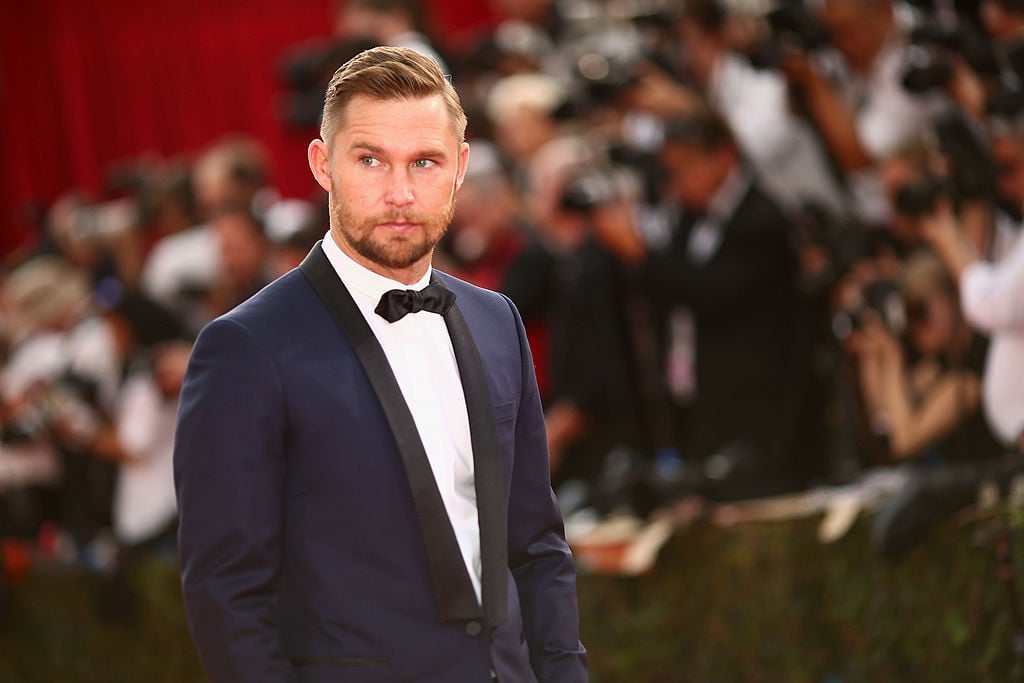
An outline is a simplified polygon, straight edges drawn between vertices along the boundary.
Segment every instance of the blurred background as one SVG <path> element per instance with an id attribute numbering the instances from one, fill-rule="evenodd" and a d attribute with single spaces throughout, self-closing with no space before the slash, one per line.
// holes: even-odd
<path id="1" fill-rule="evenodd" d="M 1024 680 L 1024 627 L 1016 568 L 1024 506 L 1024 240 L 1024 3 L 1019 0 L 350 0 L 144 3 L 40 1 L 0 4 L 0 677 L 6 680 L 199 680 L 177 593 L 172 454 L 177 397 L 193 339 L 200 328 L 296 265 L 328 228 L 326 197 L 308 173 L 305 148 L 317 133 L 325 86 L 336 67 L 370 45 L 404 45 L 434 57 L 450 75 L 469 115 L 470 164 L 452 225 L 435 255 L 435 267 L 511 297 L 524 317 L 544 400 L 554 485 L 581 573 L 584 642 L 593 650 L 594 681 L 747 681 Z"/>

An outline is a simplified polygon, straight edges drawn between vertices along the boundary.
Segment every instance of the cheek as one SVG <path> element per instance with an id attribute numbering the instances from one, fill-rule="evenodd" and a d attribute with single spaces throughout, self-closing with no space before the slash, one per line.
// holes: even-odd
<path id="1" fill-rule="evenodd" d="M 336 197 L 339 204 L 349 210 L 356 210 L 372 208 L 380 194 L 381 183 L 373 174 L 353 172 L 339 173 L 334 176 L 333 189 L 332 194 Z"/>
<path id="2" fill-rule="evenodd" d="M 930 322 L 925 324 L 917 324 L 911 327 L 909 336 L 912 344 L 919 353 L 932 353 L 938 350 L 938 338 L 934 323 Z"/>
<path id="3" fill-rule="evenodd" d="M 709 184 L 707 174 L 703 167 L 694 165 L 690 167 L 687 171 L 678 175 L 676 182 L 676 188 L 682 198 L 692 201 L 698 201 L 703 199 Z"/>

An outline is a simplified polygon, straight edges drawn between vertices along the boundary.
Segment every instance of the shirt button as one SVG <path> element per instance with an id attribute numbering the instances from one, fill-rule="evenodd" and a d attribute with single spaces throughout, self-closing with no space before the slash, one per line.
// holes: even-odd
<path id="1" fill-rule="evenodd" d="M 465 630 L 466 634 L 471 637 L 475 637 L 479 635 L 482 631 L 482 625 L 477 621 L 471 621 L 466 624 Z"/>

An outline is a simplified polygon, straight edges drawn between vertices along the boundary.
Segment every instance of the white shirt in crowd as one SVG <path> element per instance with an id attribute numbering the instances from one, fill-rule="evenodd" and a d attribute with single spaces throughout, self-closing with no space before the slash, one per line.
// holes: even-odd
<path id="1" fill-rule="evenodd" d="M 384 292 L 394 289 L 421 289 L 429 284 L 431 270 L 417 283 L 406 285 L 374 273 L 357 263 L 340 250 L 329 231 L 322 242 L 324 253 L 348 289 L 385 353 L 403 396 L 412 414 L 477 596 L 481 597 L 481 562 L 471 435 L 463 390 L 451 340 L 442 316 L 426 311 L 410 314 L 391 324 L 374 311 Z"/>
<path id="2" fill-rule="evenodd" d="M 128 544 L 136 544 L 150 539 L 165 530 L 174 519 L 177 511 L 173 475 L 173 443 L 178 401 L 164 397 L 151 373 L 136 373 L 127 379 L 119 394 L 116 416 L 117 434 L 122 446 L 132 458 L 119 465 L 113 505 L 114 531 L 119 541 Z"/>
<path id="3" fill-rule="evenodd" d="M 990 425 L 997 436 L 1007 444 L 1017 443 L 1024 432 L 1024 240 L 1019 235 L 1009 253 L 998 263 L 976 262 L 964 270 L 960 281 L 961 301 L 964 312 L 970 323 L 990 336 L 990 343 L 983 382 L 983 406 Z"/>
<path id="4" fill-rule="evenodd" d="M 938 93 L 918 95 L 908 92 L 902 85 L 903 74 L 907 65 L 907 45 L 894 35 L 875 58 L 870 73 L 865 76 L 845 68 L 840 59 L 830 61 L 829 65 L 836 74 L 833 79 L 839 86 L 841 96 L 854 113 L 858 137 L 868 155 L 876 161 L 884 159 L 920 137 L 929 128 L 934 117 L 949 107 L 949 101 Z M 848 174 L 848 181 L 861 219 L 874 223 L 886 222 L 889 209 L 876 167 Z"/>
<path id="5" fill-rule="evenodd" d="M 812 202 L 825 209 L 833 216 L 844 216 L 847 212 L 845 197 L 829 166 L 824 152 L 808 123 L 793 113 L 790 106 L 788 84 L 779 72 L 755 68 L 739 54 L 727 53 L 716 61 L 710 80 L 708 94 L 712 104 L 723 116 L 736 137 L 738 145 L 756 172 L 761 186 L 785 208 L 799 208 L 803 203 Z"/>
<path id="6" fill-rule="evenodd" d="M 58 387 L 63 376 L 68 372 L 96 385 L 97 399 L 104 408 L 110 408 L 116 395 L 120 376 L 120 364 L 111 330 L 103 320 L 97 317 L 87 317 L 69 331 L 40 331 L 18 344 L 5 365 L 0 370 L 0 391 L 5 401 L 18 404 L 28 392 L 45 391 L 39 387 Z M 59 459 L 54 444 L 48 438 L 39 438 L 19 444 L 0 444 L 0 490 L 35 484 L 52 484 L 60 477 Z M 99 425 L 90 411 L 64 415 L 78 428 L 89 430 Z M 34 404 L 51 406 L 55 398 L 36 398 Z"/>
<path id="7" fill-rule="evenodd" d="M 172 310 L 177 310 L 183 289 L 191 287 L 209 287 L 216 281 L 221 268 L 216 234 L 209 226 L 201 225 L 167 236 L 158 241 L 145 262 L 141 275 L 141 288 L 149 296 Z"/>

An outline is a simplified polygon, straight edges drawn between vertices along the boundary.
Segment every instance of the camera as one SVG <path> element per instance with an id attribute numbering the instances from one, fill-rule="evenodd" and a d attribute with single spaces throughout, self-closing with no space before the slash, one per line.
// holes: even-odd
<path id="1" fill-rule="evenodd" d="M 998 78 L 1002 70 L 999 52 L 975 19 L 966 14 L 949 15 L 933 0 L 908 0 L 909 16 L 912 22 L 907 34 L 911 46 L 907 52 L 901 85 L 910 93 L 921 94 L 944 88 L 951 82 L 955 68 L 955 60 L 962 59 L 979 76 L 986 79 Z"/>
<path id="2" fill-rule="evenodd" d="M 679 14 L 678 4 L 667 0 L 639 0 L 615 5 L 591 2 L 583 2 L 569 6 L 564 15 L 567 33 L 573 36 L 560 51 L 558 58 L 574 82 L 580 84 L 582 90 L 579 94 L 584 106 L 609 102 L 628 92 L 637 82 L 643 65 L 649 63 L 656 64 L 670 72 L 674 70 L 673 25 Z"/>
<path id="3" fill-rule="evenodd" d="M 898 283 L 885 279 L 880 279 L 869 283 L 861 290 L 861 302 L 852 308 L 840 311 L 833 317 L 832 330 L 837 339 L 844 341 L 855 331 L 861 329 L 867 316 L 873 314 L 894 337 L 901 337 L 907 329 L 908 315 L 902 291 Z"/>
<path id="4" fill-rule="evenodd" d="M 86 447 L 104 420 L 104 414 L 98 403 L 98 387 L 94 381 L 71 372 L 66 372 L 53 380 L 41 383 L 31 393 L 28 401 L 17 412 L 13 419 L 5 425 L 0 440 L 6 443 L 23 443 L 45 438 L 57 438 L 71 446 Z M 63 427 L 58 437 L 58 425 Z"/>
<path id="5" fill-rule="evenodd" d="M 933 128 L 941 150 L 948 159 L 951 167 L 950 182 L 957 199 L 981 199 L 994 197 L 999 171 L 989 147 L 987 136 L 961 109 L 952 109 L 934 119 Z"/>
<path id="6" fill-rule="evenodd" d="M 139 223 L 139 209 L 137 200 L 133 198 L 124 198 L 93 204 L 82 204 L 71 210 L 67 236 L 76 242 L 106 242 L 132 230 Z"/>
<path id="7" fill-rule="evenodd" d="M 374 47 L 373 43 L 363 39 L 348 39 L 322 43 L 304 44 L 289 51 L 279 60 L 277 77 L 286 90 L 276 105 L 276 117 L 290 127 L 295 129 L 318 128 L 321 119 L 325 96 L 325 89 L 335 70 L 348 60 L 366 49 Z"/>
<path id="8" fill-rule="evenodd" d="M 567 179 L 559 199 L 559 208 L 571 212 L 586 213 L 598 207 L 613 203 L 637 188 L 639 180 L 630 168 L 616 166 L 585 167 Z"/>
<path id="9" fill-rule="evenodd" d="M 805 53 L 815 52 L 827 46 L 830 42 L 827 31 L 811 14 L 802 2 L 791 1 L 782 3 L 767 13 L 764 17 L 769 29 L 769 37 L 745 55 L 753 67 L 761 69 L 772 69 L 779 65 L 784 51 L 788 48 L 793 48 Z"/>
<path id="10" fill-rule="evenodd" d="M 912 219 L 921 218 L 934 213 L 938 201 L 941 197 L 951 195 L 951 190 L 949 182 L 933 174 L 929 174 L 917 180 L 907 183 L 900 187 L 895 195 L 894 208 L 898 213 Z"/>
<path id="11" fill-rule="evenodd" d="M 901 82 L 905 90 L 914 94 L 922 94 L 946 87 L 952 78 L 954 70 L 953 60 L 959 56 L 980 76 L 990 78 L 998 77 L 1001 71 L 999 55 L 993 46 L 978 29 L 966 24 L 950 27 L 943 26 L 929 18 L 909 31 L 911 46 L 907 52 L 906 63 Z"/>
<path id="12" fill-rule="evenodd" d="M 933 137 L 940 153 L 946 158 L 948 171 L 945 177 L 930 173 L 915 181 L 905 184 L 898 189 L 894 203 L 895 211 L 908 218 L 920 218 L 933 213 L 940 198 L 944 197 L 953 201 L 972 200 L 998 200 L 996 191 L 1000 170 L 990 149 L 987 133 L 982 129 L 959 108 L 952 108 L 932 119 Z"/>
<path id="13" fill-rule="evenodd" d="M 168 206 L 175 206 L 189 217 L 194 215 L 195 203 L 190 174 L 186 166 L 173 163 L 155 165 L 149 161 L 132 160 L 115 163 L 106 171 L 103 196 L 110 198 L 101 200 L 76 191 L 66 193 L 54 203 L 46 217 L 47 225 L 53 236 L 73 247 L 104 246 L 133 231 L 146 228 L 158 222 Z"/>

